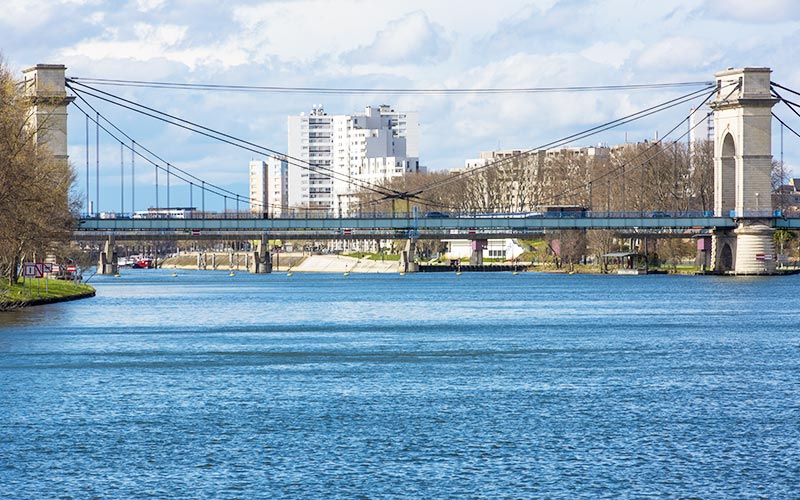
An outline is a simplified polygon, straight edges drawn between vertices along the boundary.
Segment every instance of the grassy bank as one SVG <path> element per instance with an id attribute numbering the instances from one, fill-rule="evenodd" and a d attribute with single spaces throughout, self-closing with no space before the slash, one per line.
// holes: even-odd
<path id="1" fill-rule="evenodd" d="M 46 284 L 44 279 L 28 279 L 26 284 L 19 282 L 9 288 L 7 284 L 0 287 L 0 310 L 59 302 L 94 296 L 95 288 L 85 284 L 75 284 L 69 281 L 49 279 Z"/>

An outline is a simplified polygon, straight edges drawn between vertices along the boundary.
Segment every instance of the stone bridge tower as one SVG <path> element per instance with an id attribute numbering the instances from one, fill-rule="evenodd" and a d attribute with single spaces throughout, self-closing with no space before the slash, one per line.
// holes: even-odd
<path id="1" fill-rule="evenodd" d="M 31 98 L 32 104 L 30 125 L 36 130 L 36 137 L 37 145 L 46 146 L 58 161 L 68 162 L 67 145 L 67 107 L 75 98 L 67 94 L 65 84 L 65 66 L 58 64 L 39 64 L 23 71 L 25 93 Z"/>
<path id="2" fill-rule="evenodd" d="M 733 216 L 737 222 L 736 230 L 716 230 L 712 239 L 712 252 L 715 272 L 741 275 L 774 273 L 776 267 L 772 224 L 771 177 L 771 108 L 777 102 L 770 93 L 770 68 L 747 67 L 739 69 L 730 69 L 716 74 L 717 89 L 715 100 L 710 105 L 714 111 L 714 152 L 715 212 L 717 216 Z"/>

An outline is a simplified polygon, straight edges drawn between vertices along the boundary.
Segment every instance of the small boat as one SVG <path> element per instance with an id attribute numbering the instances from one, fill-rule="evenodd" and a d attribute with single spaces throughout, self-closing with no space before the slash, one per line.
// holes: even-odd
<path id="1" fill-rule="evenodd" d="M 153 259 L 147 258 L 140 258 L 132 263 L 131 267 L 135 269 L 150 269 L 154 267 L 153 263 Z"/>

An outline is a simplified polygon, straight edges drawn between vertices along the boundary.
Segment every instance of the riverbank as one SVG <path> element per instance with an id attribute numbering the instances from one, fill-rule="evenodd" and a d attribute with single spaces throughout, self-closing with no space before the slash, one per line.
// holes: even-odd
<path id="1" fill-rule="evenodd" d="M 27 284 L 18 283 L 11 287 L 6 286 L 0 287 L 0 311 L 76 300 L 95 296 L 96 292 L 94 288 L 85 284 L 76 284 L 70 281 L 50 279 L 45 283 L 45 279 L 30 279 Z"/>
<path id="2" fill-rule="evenodd" d="M 361 259 L 339 255 L 305 255 L 299 252 L 288 252 L 273 255 L 273 272 L 301 272 L 320 273 L 331 272 L 376 273 L 388 273 L 399 272 L 399 262 L 387 260 L 383 261 L 365 258 Z M 244 253 L 234 254 L 232 259 L 229 253 L 207 253 L 206 258 L 206 269 L 226 271 L 231 270 L 246 270 L 246 261 Z M 197 270 L 197 254 L 186 254 L 180 256 L 167 258 L 161 262 L 160 267 L 167 269 Z"/>

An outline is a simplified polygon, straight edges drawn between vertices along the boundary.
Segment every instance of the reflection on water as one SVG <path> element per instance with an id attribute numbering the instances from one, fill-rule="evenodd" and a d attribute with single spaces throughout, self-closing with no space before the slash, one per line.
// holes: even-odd
<path id="1" fill-rule="evenodd" d="M 6 415 L 0 431 L 0 489 L 8 498 L 93 497 L 453 497 L 793 497 L 800 488 L 800 399 L 800 330 L 796 325 L 798 277 L 748 279 L 672 276 L 635 277 L 525 274 L 349 275 L 256 275 L 198 272 L 142 270 L 93 279 L 98 297 L 0 315 L 0 407 Z"/>

